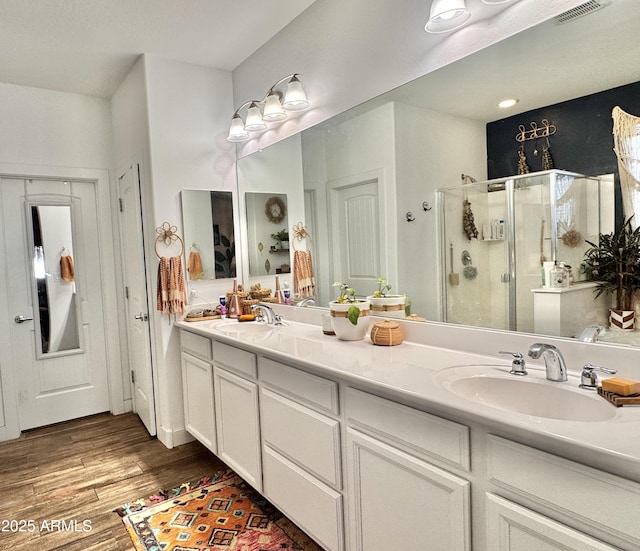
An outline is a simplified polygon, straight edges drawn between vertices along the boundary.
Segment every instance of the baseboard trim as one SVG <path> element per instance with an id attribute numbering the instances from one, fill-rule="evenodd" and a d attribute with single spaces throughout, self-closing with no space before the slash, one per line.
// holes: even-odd
<path id="1" fill-rule="evenodd" d="M 167 448 L 171 448 L 185 444 L 195 440 L 195 439 L 186 429 L 168 430 L 163 427 L 159 427 L 157 431 L 157 439 L 164 444 Z"/>

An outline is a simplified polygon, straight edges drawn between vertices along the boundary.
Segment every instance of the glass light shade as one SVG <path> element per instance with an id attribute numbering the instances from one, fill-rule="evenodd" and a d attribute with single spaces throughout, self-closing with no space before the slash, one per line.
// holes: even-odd
<path id="1" fill-rule="evenodd" d="M 267 127 L 266 123 L 262 120 L 262 114 L 259 108 L 255 102 L 252 102 L 249 107 L 247 113 L 246 120 L 244 128 L 247 131 L 261 131 L 266 129 Z"/>
<path id="2" fill-rule="evenodd" d="M 483 3 L 489 5 L 494 5 L 501 4 L 513 1 L 515 0 L 481 0 L 482 2 Z"/>
<path id="3" fill-rule="evenodd" d="M 287 85 L 287 90 L 282 105 L 285 109 L 293 111 L 303 110 L 308 108 L 310 104 L 306 97 L 306 95 L 298 78 L 294 75 Z"/>
<path id="4" fill-rule="evenodd" d="M 242 118 L 236 114 L 233 118 L 231 123 L 227 140 L 231 142 L 241 142 L 245 141 L 249 139 L 249 134 L 244 128 L 244 124 Z"/>
<path id="5" fill-rule="evenodd" d="M 273 92 L 268 95 L 265 102 L 265 106 L 263 112 L 262 119 L 268 121 L 279 121 L 285 119 L 287 116 L 284 110 L 280 101 L 280 97 L 278 93 Z"/>
<path id="6" fill-rule="evenodd" d="M 471 16 L 471 12 L 466 8 L 464 0 L 434 0 L 431 8 L 429 20 L 425 26 L 425 30 L 430 33 L 440 33 L 449 32 L 459 28 L 465 24 Z"/>

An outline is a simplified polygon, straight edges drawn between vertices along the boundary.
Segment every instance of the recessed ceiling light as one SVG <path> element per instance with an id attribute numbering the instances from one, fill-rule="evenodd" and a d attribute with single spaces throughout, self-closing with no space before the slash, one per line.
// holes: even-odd
<path id="1" fill-rule="evenodd" d="M 518 103 L 519 100 L 515 98 L 509 98 L 502 100 L 498 103 L 498 107 L 503 108 L 508 108 L 513 106 Z"/>

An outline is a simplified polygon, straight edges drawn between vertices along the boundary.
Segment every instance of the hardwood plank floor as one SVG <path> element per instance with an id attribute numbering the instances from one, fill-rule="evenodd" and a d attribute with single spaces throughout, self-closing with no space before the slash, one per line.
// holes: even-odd
<path id="1" fill-rule="evenodd" d="M 0 443 L 0 550 L 129 551 L 135 550 L 120 517 L 112 510 L 125 503 L 150 496 L 159 490 L 176 487 L 185 482 L 208 476 L 227 467 L 200 443 L 193 442 L 170 450 L 149 434 L 135 414 L 115 416 L 107 413 L 24 432 L 19 439 Z M 84 531 L 83 521 L 90 521 L 90 530 Z M 65 525 L 55 525 L 51 521 L 65 521 Z M 16 531 L 21 527 L 26 531 Z"/>

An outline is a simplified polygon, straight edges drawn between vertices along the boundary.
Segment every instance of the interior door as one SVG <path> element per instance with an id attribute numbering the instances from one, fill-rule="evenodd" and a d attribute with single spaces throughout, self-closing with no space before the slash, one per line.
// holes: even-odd
<path id="1" fill-rule="evenodd" d="M 152 367 L 150 328 L 148 318 L 148 302 L 142 228 L 142 222 L 139 177 L 139 165 L 134 165 L 119 178 L 120 210 L 124 279 L 126 290 L 126 311 L 128 343 L 134 410 L 139 416 L 152 436 L 156 434 L 156 425 Z"/>
<path id="2" fill-rule="evenodd" d="M 377 287 L 376 282 L 381 273 L 381 244 L 379 224 L 378 180 L 369 180 L 338 187 L 330 187 L 331 201 L 333 240 L 334 280 L 343 282 L 354 288 L 359 296 L 367 296 Z"/>
<path id="3" fill-rule="evenodd" d="M 5 288 L 10 317 L 15 321 L 10 324 L 10 350 L 5 351 L 11 362 L 16 391 L 19 429 L 24 430 L 110 410 L 102 290 L 102 268 L 100 263 L 95 183 L 91 182 L 1 178 L 0 185 L 2 215 L 1 236 L 3 271 L 6 275 Z M 60 233 L 55 223 L 37 229 L 42 240 L 38 246 L 34 246 L 33 208 L 38 209 L 37 204 L 66 212 L 68 230 Z M 74 275 L 61 274 L 61 257 L 73 251 Z M 54 304 L 63 298 L 67 307 L 62 314 L 62 323 L 56 323 L 53 318 Z"/>

